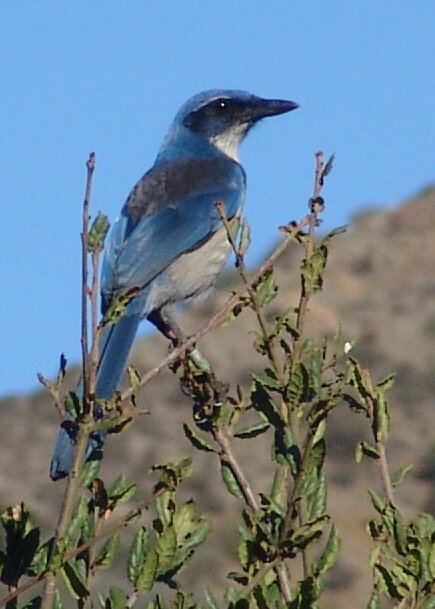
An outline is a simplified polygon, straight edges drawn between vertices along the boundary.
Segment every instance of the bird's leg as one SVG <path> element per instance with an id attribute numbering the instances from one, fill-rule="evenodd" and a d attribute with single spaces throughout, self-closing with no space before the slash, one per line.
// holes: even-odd
<path id="1" fill-rule="evenodd" d="M 174 320 L 168 307 L 164 307 L 159 310 L 153 311 L 147 318 L 163 335 L 171 341 L 174 347 L 177 347 L 187 340 L 188 338 Z M 198 368 L 205 371 L 211 371 L 211 366 L 208 361 L 195 346 L 188 350 L 188 354 L 191 359 Z"/>

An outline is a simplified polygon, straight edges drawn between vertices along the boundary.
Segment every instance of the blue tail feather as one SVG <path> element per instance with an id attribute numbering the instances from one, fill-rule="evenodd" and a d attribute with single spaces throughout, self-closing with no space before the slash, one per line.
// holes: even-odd
<path id="1" fill-rule="evenodd" d="M 125 368 L 129 353 L 133 344 L 141 316 L 138 311 L 139 307 L 135 306 L 132 314 L 127 310 L 127 314 L 122 317 L 116 325 L 108 326 L 103 330 L 100 341 L 100 358 L 97 372 L 96 387 L 97 398 L 110 399 L 118 386 Z M 74 423 L 73 415 L 67 415 L 65 424 L 60 429 L 52 458 L 50 469 L 50 476 L 54 481 L 68 475 L 72 464 L 77 434 L 76 427 L 68 422 Z M 86 460 L 88 460 L 94 451 L 101 449 L 107 436 L 107 432 L 97 432 L 90 436 L 86 453 Z M 76 391 L 82 394 L 82 382 L 80 381 Z"/>

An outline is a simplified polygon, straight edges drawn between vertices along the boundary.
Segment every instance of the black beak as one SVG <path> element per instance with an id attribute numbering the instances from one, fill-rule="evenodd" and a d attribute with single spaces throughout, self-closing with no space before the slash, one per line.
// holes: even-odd
<path id="1" fill-rule="evenodd" d="M 300 105 L 292 101 L 269 99 L 254 97 L 251 101 L 246 104 L 243 110 L 243 114 L 246 121 L 252 125 L 263 118 L 282 114 L 297 109 Z"/>
<path id="2" fill-rule="evenodd" d="M 298 108 L 300 105 L 292 101 L 257 98 L 253 103 L 252 108 L 253 119 L 258 120 L 269 116 L 273 116 L 289 112 Z"/>

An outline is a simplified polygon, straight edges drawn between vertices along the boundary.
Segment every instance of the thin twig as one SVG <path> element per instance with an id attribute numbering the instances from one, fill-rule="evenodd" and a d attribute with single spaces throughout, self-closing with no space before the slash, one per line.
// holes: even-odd
<path id="1" fill-rule="evenodd" d="M 249 482 L 239 464 L 230 446 L 228 438 L 220 427 L 213 430 L 213 436 L 221 449 L 220 457 L 222 462 L 228 464 L 242 492 L 245 502 L 252 511 L 254 512 L 258 511 L 259 506 Z"/>
<path id="2" fill-rule="evenodd" d="M 279 381 L 283 382 L 282 373 L 283 375 L 282 366 L 277 354 L 274 340 L 270 336 L 266 320 L 263 309 L 259 304 L 257 295 L 250 277 L 244 262 L 244 256 L 239 250 L 232 233 L 230 223 L 226 215 L 225 207 L 223 201 L 216 201 L 216 207 L 226 230 L 228 239 L 236 257 L 236 265 L 240 275 L 245 285 L 260 328 L 265 347 L 270 361 L 276 370 Z"/>
<path id="3" fill-rule="evenodd" d="M 382 484 L 386 498 L 391 505 L 395 505 L 394 489 L 389 471 L 387 458 L 386 455 L 386 451 L 384 442 L 378 439 L 376 432 L 374 432 L 375 447 L 378 455 L 375 460 L 380 474 Z M 365 397 L 365 401 L 368 407 L 369 414 L 371 419 L 374 420 L 375 416 L 375 405 L 373 397 L 368 392 Z M 361 368 L 361 373 L 368 377 L 368 371 Z"/>
<path id="4" fill-rule="evenodd" d="M 83 381 L 84 390 L 83 395 L 84 408 L 86 413 L 86 408 L 89 386 L 88 369 L 87 310 L 88 288 L 88 248 L 89 207 L 93 174 L 95 166 L 95 153 L 90 153 L 87 163 L 87 176 L 83 208 L 83 225 L 81 237 L 82 243 L 82 294 L 81 298 L 82 312 L 82 323 L 81 334 Z M 67 483 L 52 548 L 52 557 L 57 550 L 58 543 L 64 536 L 72 515 L 75 501 L 80 483 L 80 473 L 86 452 L 89 434 L 87 428 L 84 424 L 79 426 L 77 443 L 71 470 Z M 45 582 L 41 603 L 41 609 L 51 609 L 54 600 L 55 582 L 55 574 L 50 573 Z"/>
<path id="5" fill-rule="evenodd" d="M 376 460 L 380 473 L 385 495 L 388 501 L 391 505 L 395 504 L 394 490 L 389 471 L 385 447 L 384 443 L 378 441 L 376 444 L 376 449 L 379 455 Z"/>
<path id="6" fill-rule="evenodd" d="M 62 402 L 59 391 L 60 387 L 59 383 L 54 384 L 47 379 L 43 374 L 38 372 L 37 377 L 39 381 L 49 392 L 54 401 L 55 407 L 62 421 L 65 419 L 65 408 Z"/>
<path id="7" fill-rule="evenodd" d="M 137 588 L 136 587 L 132 593 L 131 593 L 126 602 L 125 605 L 126 608 L 131 609 L 137 601 L 141 595 L 142 591 Z"/>
<path id="8" fill-rule="evenodd" d="M 313 192 L 313 196 L 310 202 L 310 210 L 308 228 L 308 232 L 309 238 L 304 242 L 305 246 L 305 259 L 308 261 L 312 255 L 314 250 L 315 229 L 317 225 L 318 212 L 315 203 L 320 196 L 322 185 L 323 153 L 319 151 L 315 155 L 316 161 L 315 178 Z M 307 292 L 302 285 L 301 294 L 297 310 L 297 317 L 296 322 L 297 334 L 293 344 L 292 364 L 299 363 L 302 341 L 303 327 L 307 310 L 308 302 L 311 296 L 311 292 Z"/>
<path id="9" fill-rule="evenodd" d="M 301 447 L 300 432 L 299 433 L 300 419 L 299 410 L 290 404 L 286 404 L 287 408 L 287 419 L 296 444 L 304 455 L 294 482 L 292 492 L 287 499 L 287 511 L 281 527 L 280 537 L 283 541 L 296 513 L 301 527 L 307 521 L 307 509 L 304 501 L 299 501 L 300 484 L 306 461 L 313 445 L 311 435 L 305 439 L 305 445 L 303 451 Z M 323 185 L 324 166 L 323 159 L 323 154 L 320 150 L 315 155 L 316 164 L 313 191 L 313 195 L 309 202 L 310 210 L 308 225 L 308 233 L 303 242 L 305 249 L 305 261 L 309 262 L 315 250 L 315 231 L 318 221 L 318 215 L 323 203 L 320 197 Z M 291 369 L 300 363 L 303 340 L 303 333 L 309 301 L 312 295 L 312 290 L 307 290 L 302 275 L 301 277 L 301 289 L 299 301 L 296 311 L 296 332 L 293 339 L 290 365 Z M 303 572 L 306 579 L 310 574 L 310 558 L 308 548 L 303 548 L 302 553 Z M 297 504 L 299 509 L 294 510 Z"/>
<path id="10" fill-rule="evenodd" d="M 96 395 L 96 379 L 99 357 L 99 347 L 100 331 L 101 329 L 98 322 L 98 305 L 99 283 L 99 250 L 97 250 L 92 252 L 91 261 L 92 259 L 92 278 L 91 289 L 89 294 L 91 305 L 91 322 L 92 344 L 90 356 L 89 385 L 89 391 L 90 395 Z"/>
<path id="11" fill-rule="evenodd" d="M 93 174 L 95 167 L 95 153 L 91 152 L 86 164 L 87 170 L 87 176 L 82 218 L 83 222 L 81 237 L 82 245 L 82 283 L 81 306 L 82 315 L 81 324 L 82 367 L 83 373 L 83 393 L 84 411 L 88 410 L 87 397 L 89 394 L 89 380 L 87 367 L 88 363 L 88 324 L 87 313 L 89 289 L 88 284 L 88 236 L 90 215 L 89 210 Z"/>

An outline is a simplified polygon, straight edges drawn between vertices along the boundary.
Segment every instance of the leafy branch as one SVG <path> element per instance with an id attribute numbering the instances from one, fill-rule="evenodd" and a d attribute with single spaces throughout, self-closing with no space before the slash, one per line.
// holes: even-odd
<path id="1" fill-rule="evenodd" d="M 98 602 L 103 609 L 132 607 L 143 599 L 149 609 L 242 609 L 246 607 L 286 609 L 317 608 L 325 586 L 324 577 L 334 566 L 340 553 L 340 536 L 328 513 L 327 499 L 328 481 L 323 467 L 328 454 L 325 436 L 331 411 L 346 404 L 369 422 L 373 442 L 359 441 L 354 452 L 358 462 L 367 457 L 377 465 L 383 493 L 368 489 L 375 514 L 366 526 L 372 541 L 370 560 L 373 582 L 368 608 L 377 609 L 386 595 L 399 608 L 430 609 L 435 606 L 435 519 L 430 514 L 419 514 L 407 522 L 400 510 L 397 490 L 411 468 L 405 465 L 391 475 L 386 451 L 390 425 L 387 395 L 395 379 L 391 374 L 375 384 L 368 370 L 349 354 L 349 341 L 344 341 L 339 327 L 334 337 L 307 338 L 310 304 L 322 288 L 331 242 L 343 229 L 319 237 L 317 233 L 324 204 L 322 189 L 333 164 L 333 156 L 325 164 L 321 152 L 316 154 L 314 186 L 307 216 L 280 228 L 281 241 L 260 268 L 250 272 L 243 259 L 250 240 L 249 227 L 245 220 L 227 218 L 222 201 L 216 205 L 234 253 L 241 284 L 214 316 L 159 363 L 144 375 L 129 367 L 130 387 L 107 401 L 96 400 L 95 391 L 99 339 L 103 323 L 116 323 L 138 291 L 133 290 L 117 298 L 104 322 L 98 323 L 99 262 L 108 226 L 107 218 L 99 213 L 90 227 L 90 201 L 95 155 L 89 155 L 83 211 L 82 246 L 82 338 L 83 396 L 69 392 L 62 398 L 66 361 L 62 355 L 57 379 L 53 383 L 40 375 L 61 417 L 76 426 L 77 440 L 74 461 L 54 536 L 42 542 L 39 528 L 33 525 L 28 508 L 23 504 L 6 509 L 0 518 L 6 537 L 0 556 L 0 580 L 9 588 L 0 605 L 13 609 L 24 592 L 43 582 L 42 596 L 35 595 L 28 607 L 63 608 L 57 578 L 62 578 L 78 609 Z M 182 391 L 191 398 L 193 423 L 184 423 L 184 433 L 194 449 L 215 455 L 224 488 L 240 506 L 237 570 L 227 574 L 231 582 L 218 601 L 208 589 L 204 591 L 206 605 L 199 603 L 180 585 L 178 574 L 189 567 L 194 551 L 207 541 L 211 520 L 199 512 L 193 500 L 179 500 L 179 486 L 194 472 L 190 458 L 182 458 L 174 463 L 161 463 L 151 467 L 152 487 L 141 500 L 134 499 L 143 481 L 131 482 L 121 473 L 111 485 L 104 482 L 99 472 L 102 454 L 85 464 L 84 458 L 90 435 L 100 430 L 119 435 L 144 411 L 139 405 L 139 390 L 168 366 L 178 373 Z M 210 366 L 204 367 L 195 355 L 197 341 L 226 322 L 235 324 L 246 311 L 254 312 L 255 324 L 253 348 L 262 359 L 262 372 L 251 373 L 250 387 L 229 387 Z M 303 250 L 300 272 L 300 291 L 298 301 L 272 309 L 281 290 L 273 265 L 292 242 Z M 124 556 L 126 585 L 93 594 L 96 572 L 112 568 L 121 551 L 122 531 L 128 527 L 133 535 L 128 554 Z M 263 484 L 249 465 L 250 457 L 261 453 L 257 439 L 263 436 L 269 443 L 272 460 L 266 457 L 270 476 Z"/>

